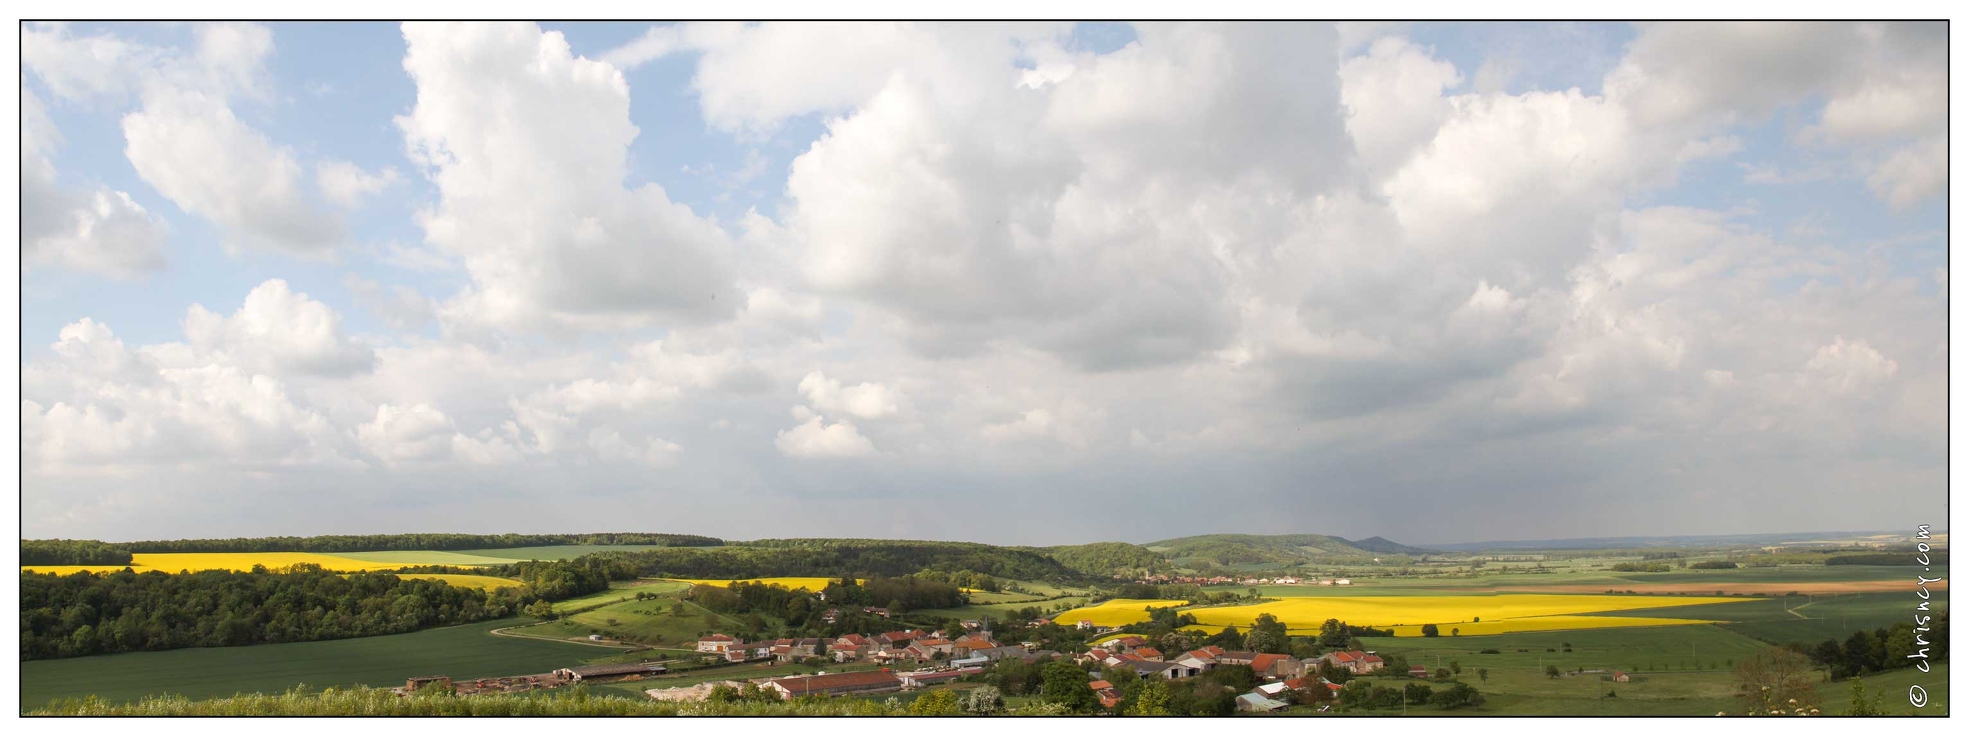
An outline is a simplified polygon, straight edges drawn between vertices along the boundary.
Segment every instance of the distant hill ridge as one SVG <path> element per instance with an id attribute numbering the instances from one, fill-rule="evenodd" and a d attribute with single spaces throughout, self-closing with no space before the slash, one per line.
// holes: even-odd
<path id="1" fill-rule="evenodd" d="M 1378 536 L 1357 540 L 1318 534 L 1274 535 L 1216 534 L 1170 539 L 1144 545 L 1112 541 L 1042 547 L 942 541 L 841 538 L 767 539 L 734 542 L 706 536 L 655 533 L 507 534 L 416 533 L 412 534 L 171 540 L 105 544 L 92 541 L 23 541 L 23 550 L 42 564 L 120 563 L 81 559 L 113 552 L 125 563 L 131 553 L 192 552 L 358 552 L 388 550 L 462 550 L 563 545 L 662 546 L 660 550 L 609 552 L 613 555 L 630 555 L 654 568 L 710 576 L 829 574 L 840 568 L 893 575 L 933 567 L 939 570 L 970 570 L 1004 577 L 1027 578 L 1131 576 L 1184 569 L 1205 571 L 1283 569 L 1313 563 L 1432 553 Z"/>

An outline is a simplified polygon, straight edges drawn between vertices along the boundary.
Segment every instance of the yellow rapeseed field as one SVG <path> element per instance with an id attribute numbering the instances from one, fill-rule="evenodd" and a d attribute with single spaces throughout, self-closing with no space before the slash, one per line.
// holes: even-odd
<path id="1" fill-rule="evenodd" d="M 838 579 L 823 577 L 768 577 L 764 578 L 740 579 L 672 579 L 698 585 L 726 587 L 735 582 L 740 581 L 782 586 L 789 589 L 807 589 L 811 591 L 819 592 Z"/>
<path id="2" fill-rule="evenodd" d="M 464 574 L 429 574 L 416 573 L 412 574 L 400 574 L 400 578 L 437 580 L 442 581 L 453 587 L 493 590 L 503 587 L 520 588 L 523 584 L 519 581 L 500 577 Z"/>
<path id="3" fill-rule="evenodd" d="M 1398 635 L 1419 634 L 1420 624 L 1436 624 L 1444 636 L 1452 626 L 1467 634 L 1487 634 L 1506 631 L 1644 626 L 1640 624 L 1701 623 L 1694 620 L 1632 619 L 1613 617 L 1557 617 L 1553 616 L 1745 601 L 1738 598 L 1675 596 L 1520 594 L 1504 594 L 1492 596 L 1399 596 L 1287 598 L 1265 603 L 1185 610 L 1205 627 L 1248 626 L 1262 613 L 1271 613 L 1295 633 L 1315 632 L 1326 619 L 1338 619 L 1354 625 L 1396 628 Z M 1544 621 L 1509 624 L 1505 622 L 1533 617 Z"/>
<path id="4" fill-rule="evenodd" d="M 1151 607 L 1163 608 L 1184 605 L 1188 601 L 1178 600 L 1112 599 L 1096 605 L 1074 609 L 1052 616 L 1053 621 L 1064 626 L 1072 626 L 1082 619 L 1101 627 L 1118 626 L 1142 622 L 1148 619 L 1147 609 Z"/>
<path id="5" fill-rule="evenodd" d="M 402 563 L 369 562 L 334 556 L 309 553 L 276 552 L 272 553 L 139 553 L 134 555 L 130 568 L 138 572 L 157 571 L 176 573 L 182 571 L 225 570 L 248 571 L 258 564 L 272 570 L 300 563 L 317 564 L 328 570 L 349 572 L 357 571 L 393 570 L 402 567 Z M 23 570 L 66 574 L 81 571 L 103 572 L 121 570 L 125 566 L 22 566 Z"/>

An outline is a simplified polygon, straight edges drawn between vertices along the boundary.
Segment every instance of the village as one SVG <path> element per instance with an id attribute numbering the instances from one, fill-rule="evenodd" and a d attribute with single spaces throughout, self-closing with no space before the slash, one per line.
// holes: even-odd
<path id="1" fill-rule="evenodd" d="M 784 700 L 815 696 L 863 696 L 914 691 L 957 682 L 1007 658 L 1036 663 L 1064 660 L 1083 666 L 1091 680 L 1087 685 L 1103 708 L 1113 710 L 1122 702 L 1122 691 L 1101 676 L 1103 672 L 1123 668 L 1144 679 L 1182 680 L 1196 677 L 1222 666 L 1247 665 L 1262 683 L 1236 699 L 1239 712 L 1274 712 L 1288 708 L 1285 692 L 1318 688 L 1337 695 L 1344 687 L 1316 674 L 1323 665 L 1357 675 L 1378 673 L 1386 662 L 1372 651 L 1342 650 L 1303 660 L 1289 655 L 1228 650 L 1214 645 L 1166 655 L 1138 636 L 1125 634 L 1096 642 L 1085 653 L 1069 654 L 1040 648 L 1033 642 L 1005 643 L 994 638 L 983 622 L 966 620 L 962 634 L 908 629 L 870 635 L 850 634 L 832 638 L 784 638 L 748 642 L 720 633 L 705 635 L 694 643 L 700 666 L 809 663 L 817 659 L 840 664 L 866 664 L 876 668 L 746 679 L 715 679 L 684 686 L 643 690 L 649 699 L 675 702 L 704 701 L 721 687 L 739 690 L 751 686 Z M 432 687 L 463 695 L 515 693 L 591 683 L 638 681 L 672 672 L 664 662 L 570 666 L 542 674 L 454 681 L 446 676 L 416 676 L 392 691 L 402 697 Z M 1075 624 L 1080 630 L 1111 631 L 1083 620 Z M 1427 677 L 1426 669 L 1416 665 L 1410 674 Z"/>

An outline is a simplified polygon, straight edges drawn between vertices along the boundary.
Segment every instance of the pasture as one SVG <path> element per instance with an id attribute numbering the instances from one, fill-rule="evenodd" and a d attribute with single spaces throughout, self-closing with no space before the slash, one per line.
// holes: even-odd
<path id="1" fill-rule="evenodd" d="M 562 667 L 608 660 L 619 655 L 623 649 L 491 635 L 491 630 L 516 625 L 523 620 L 509 619 L 392 635 L 313 642 L 213 648 L 199 648 L 24 662 L 20 664 L 22 708 L 37 708 L 55 699 L 95 694 L 112 701 L 133 701 L 149 695 L 178 694 L 195 699 L 255 692 L 280 692 L 305 683 L 310 688 L 401 685 L 407 677 L 443 674 L 456 678 L 535 674 Z"/>

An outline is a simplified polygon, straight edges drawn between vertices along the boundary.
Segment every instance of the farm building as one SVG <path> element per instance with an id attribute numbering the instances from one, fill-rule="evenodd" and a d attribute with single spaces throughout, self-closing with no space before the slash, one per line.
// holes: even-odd
<path id="1" fill-rule="evenodd" d="M 980 668 L 963 668 L 965 669 L 934 671 L 923 671 L 899 674 L 903 688 L 914 689 L 937 684 L 952 682 L 961 677 L 981 672 Z"/>
<path id="2" fill-rule="evenodd" d="M 407 678 L 404 687 L 392 689 L 393 693 L 400 696 L 407 695 L 425 688 L 434 687 L 441 689 L 450 689 L 452 680 L 447 676 L 429 676 Z"/>
<path id="3" fill-rule="evenodd" d="M 827 694 L 832 695 L 877 693 L 900 690 L 903 684 L 901 679 L 886 670 L 807 676 L 797 676 L 775 679 L 767 682 L 766 686 L 780 693 L 782 699 L 790 699 L 802 696 Z"/>
<path id="4" fill-rule="evenodd" d="M 1630 682 L 1630 676 L 1624 672 L 1620 671 L 1615 671 L 1611 679 L 1616 682 L 1625 683 Z"/>
<path id="5" fill-rule="evenodd" d="M 1275 700 L 1258 693 L 1246 693 L 1237 697 L 1237 710 L 1243 712 L 1277 712 L 1290 706 L 1284 702 Z"/>
<path id="6" fill-rule="evenodd" d="M 631 663 L 581 666 L 559 669 L 555 674 L 569 681 L 578 682 L 592 680 L 605 680 L 637 676 L 661 674 L 668 670 L 665 666 L 653 663 Z"/>
<path id="7" fill-rule="evenodd" d="M 1408 676 L 1416 678 L 1427 678 L 1429 674 L 1428 667 L 1420 665 L 1414 665 L 1409 668 Z"/>

